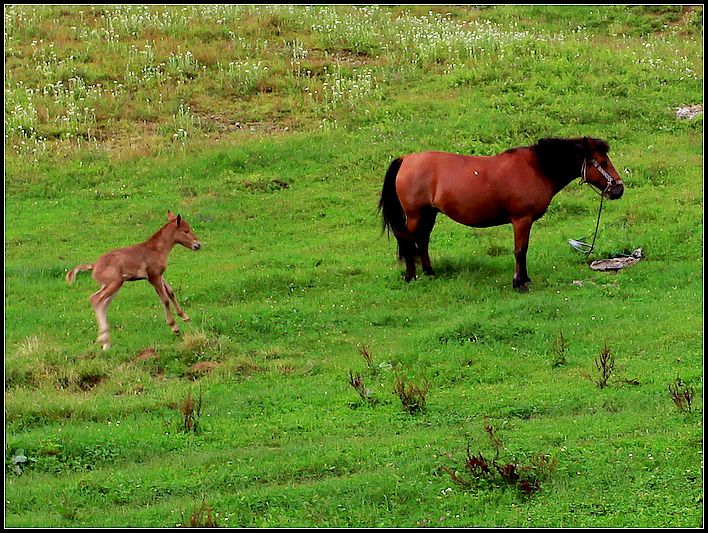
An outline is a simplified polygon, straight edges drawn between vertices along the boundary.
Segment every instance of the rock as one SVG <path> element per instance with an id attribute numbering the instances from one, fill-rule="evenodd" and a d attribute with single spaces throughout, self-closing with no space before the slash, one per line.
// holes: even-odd
<path id="1" fill-rule="evenodd" d="M 618 270 L 636 264 L 642 257 L 642 249 L 638 248 L 628 256 L 593 261 L 590 265 L 591 269 L 599 271 L 612 270 Z"/>
<path id="2" fill-rule="evenodd" d="M 684 106 L 677 109 L 676 114 L 677 119 L 692 119 L 703 113 L 703 107 L 702 103 L 697 105 L 689 106 Z"/>

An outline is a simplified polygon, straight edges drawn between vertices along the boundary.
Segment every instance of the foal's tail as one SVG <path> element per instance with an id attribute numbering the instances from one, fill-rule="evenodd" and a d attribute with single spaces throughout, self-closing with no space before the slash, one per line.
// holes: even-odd
<path id="1" fill-rule="evenodd" d="M 382 217 L 382 232 L 386 231 L 390 234 L 391 230 L 395 233 L 400 232 L 404 230 L 406 221 L 404 212 L 396 191 L 396 178 L 403 160 L 402 156 L 392 161 L 386 173 L 378 207 Z"/>
<path id="2" fill-rule="evenodd" d="M 68 272 L 66 276 L 66 281 L 71 284 L 75 281 L 76 275 L 78 272 L 90 270 L 94 268 L 94 264 L 82 264 L 77 266 Z"/>

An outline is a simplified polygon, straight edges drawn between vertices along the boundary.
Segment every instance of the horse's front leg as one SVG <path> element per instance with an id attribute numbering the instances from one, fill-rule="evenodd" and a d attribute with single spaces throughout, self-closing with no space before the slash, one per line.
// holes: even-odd
<path id="1" fill-rule="evenodd" d="M 175 334 L 179 334 L 180 331 L 170 311 L 170 301 L 162 276 L 158 275 L 159 276 L 153 276 L 148 278 L 150 283 L 152 284 L 156 291 L 165 311 L 165 318 L 167 323 Z"/>
<path id="2" fill-rule="evenodd" d="M 527 284 L 531 282 L 527 272 L 526 259 L 531 228 L 533 221 L 531 217 L 526 218 L 516 219 L 512 221 L 514 232 L 515 271 L 513 279 L 513 287 L 520 292 L 528 292 L 529 288 Z"/>
<path id="3" fill-rule="evenodd" d="M 168 282 L 167 282 L 163 276 L 162 280 L 167 294 L 174 307 L 176 312 L 185 322 L 190 321 L 190 317 L 182 310 L 177 301 L 174 292 Z"/>

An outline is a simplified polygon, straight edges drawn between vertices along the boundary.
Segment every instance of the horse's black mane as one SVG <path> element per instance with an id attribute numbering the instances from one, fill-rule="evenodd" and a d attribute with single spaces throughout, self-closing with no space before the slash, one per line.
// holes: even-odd
<path id="1" fill-rule="evenodd" d="M 541 139 L 536 144 L 529 147 L 536 155 L 542 171 L 552 180 L 561 183 L 568 183 L 579 176 L 583 160 L 598 152 L 605 154 L 609 152 L 609 145 L 605 140 L 587 137 L 563 139 L 550 137 Z"/>

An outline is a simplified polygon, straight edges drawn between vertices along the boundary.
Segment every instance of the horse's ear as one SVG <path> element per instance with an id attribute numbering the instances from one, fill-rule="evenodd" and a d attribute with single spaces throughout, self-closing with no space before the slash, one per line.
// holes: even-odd
<path id="1" fill-rule="evenodd" d="M 175 219 L 175 217 L 173 213 L 169 210 L 168 209 L 167 214 L 168 221 L 171 221 Z"/>
<path id="2" fill-rule="evenodd" d="M 179 227 L 181 223 L 181 215 L 177 215 L 176 222 L 177 220 L 177 227 Z"/>
<path id="3" fill-rule="evenodd" d="M 590 157 L 591 153 L 590 142 L 589 138 L 586 136 L 582 138 L 581 150 L 585 157 Z"/>

